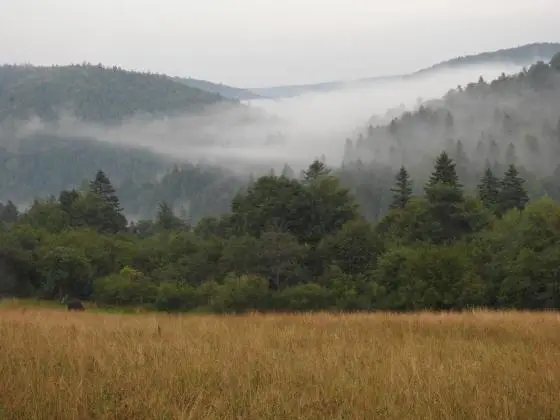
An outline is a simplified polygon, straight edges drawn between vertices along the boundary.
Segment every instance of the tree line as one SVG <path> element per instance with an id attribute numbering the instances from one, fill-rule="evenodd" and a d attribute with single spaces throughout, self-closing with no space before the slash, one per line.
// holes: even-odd
<path id="1" fill-rule="evenodd" d="M 142 306 L 168 311 L 242 312 L 249 310 L 446 310 L 476 307 L 542 309 L 559 307 L 560 207 L 547 197 L 531 201 L 515 164 L 499 175 L 487 167 L 474 194 L 465 192 L 453 158 L 444 151 L 438 156 L 428 180 L 419 189 L 404 166 L 395 175 L 388 212 L 375 224 L 362 217 L 354 195 L 321 161 L 314 161 L 299 179 L 270 174 L 257 179 L 233 198 L 229 212 L 216 217 L 205 217 L 193 225 L 175 214 L 165 200 L 160 203 L 156 219 L 127 222 L 114 187 L 104 171 L 99 171 L 86 188 L 61 191 L 58 197 L 35 201 L 28 210 L 20 213 L 10 201 L 0 207 L 0 295 L 54 299 L 67 295 L 109 306 Z"/>

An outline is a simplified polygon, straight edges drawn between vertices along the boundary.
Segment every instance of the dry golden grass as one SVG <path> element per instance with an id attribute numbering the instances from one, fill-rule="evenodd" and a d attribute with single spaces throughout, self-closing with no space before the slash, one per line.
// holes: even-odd
<path id="1" fill-rule="evenodd" d="M 48 308 L 0 308 L 0 418 L 5 419 L 273 419 L 560 419 L 560 316 L 554 313 L 539 314 L 478 312 L 465 314 L 365 315 L 260 315 L 233 317 L 206 316 L 128 315 L 93 313 L 70 313 Z"/>

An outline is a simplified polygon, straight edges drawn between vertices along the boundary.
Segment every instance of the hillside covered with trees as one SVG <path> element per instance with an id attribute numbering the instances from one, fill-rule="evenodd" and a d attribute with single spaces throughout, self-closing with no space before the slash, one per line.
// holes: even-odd
<path id="1" fill-rule="evenodd" d="M 403 164 L 414 179 L 424 179 L 430 174 L 433 156 L 445 149 L 457 164 L 457 169 L 467 192 L 474 193 L 478 181 L 488 166 L 497 174 L 506 172 L 509 164 L 514 164 L 525 180 L 529 196 L 534 199 L 547 195 L 560 203 L 559 159 L 560 155 L 560 116 L 558 112 L 560 84 L 559 59 L 556 55 L 550 63 L 537 63 L 519 74 L 501 77 L 493 81 L 481 80 L 452 90 L 442 99 L 425 102 L 417 109 L 375 125 L 366 125 L 357 137 L 347 140 L 345 157 L 342 166 L 332 170 L 344 187 L 349 188 L 358 203 L 361 215 L 371 221 L 379 221 L 389 210 L 394 175 Z M 207 216 L 216 216 L 229 211 L 231 202 L 236 193 L 248 184 L 252 168 L 247 167 L 243 175 L 214 165 L 188 163 L 181 159 L 159 155 L 149 150 L 115 145 L 89 138 L 68 137 L 42 132 L 18 137 L 10 136 L 9 124 L 3 123 L 0 135 L 0 157 L 4 164 L 0 170 L 0 201 L 11 201 L 23 209 L 37 198 L 45 198 L 66 189 L 79 188 L 100 167 L 110 176 L 127 217 L 132 220 L 155 218 L 159 202 L 165 201 L 177 213 L 194 223 Z M 301 180 L 302 176 L 287 165 L 281 173 L 290 179 Z M 413 185 L 414 194 L 422 193 L 421 185 Z M 95 69 L 101 73 L 113 71 L 108 69 Z M 193 141 L 192 136 L 185 135 L 185 141 Z"/>
<path id="2" fill-rule="evenodd" d="M 473 66 L 479 66 L 501 64 L 522 66 L 531 64 L 539 60 L 548 60 L 560 51 L 560 43 L 534 43 L 516 47 L 453 58 L 423 69 L 407 74 L 398 75 L 376 76 L 354 80 L 336 81 L 302 85 L 278 86 L 249 89 L 255 93 L 267 97 L 292 97 L 304 94 L 313 93 L 329 92 L 351 87 L 363 87 L 370 83 L 380 83 L 390 81 L 412 80 L 419 77 L 425 77 L 442 70 L 466 68 Z"/>
<path id="3" fill-rule="evenodd" d="M 219 167 L 200 164 L 191 164 L 143 149 L 119 146 L 89 138 L 74 138 L 39 134 L 4 143 L 0 153 L 0 201 L 11 201 L 22 206 L 30 205 L 35 199 L 48 197 L 66 189 L 82 189 L 91 175 L 101 168 L 109 174 L 120 197 L 125 212 L 130 219 L 155 217 L 159 202 L 165 201 L 191 221 L 196 221 L 204 216 L 221 214 L 229 210 L 231 200 L 237 191 L 248 183 L 248 178 Z"/>
<path id="4" fill-rule="evenodd" d="M 425 102 L 414 111 L 409 111 L 384 123 L 366 125 L 358 136 L 346 141 L 345 157 L 342 171 L 345 179 L 353 179 L 354 189 L 367 217 L 376 221 L 387 209 L 390 198 L 387 186 L 390 175 L 402 165 L 406 166 L 412 177 L 422 179 L 428 176 L 433 155 L 444 149 L 456 160 L 458 172 L 467 191 L 474 192 L 478 181 L 488 166 L 496 173 L 504 173 L 510 164 L 514 164 L 525 179 L 530 196 L 535 198 L 547 195 L 560 202 L 560 53 L 548 63 L 539 62 L 519 73 L 511 76 L 503 76 L 489 83 L 481 78 L 476 82 L 449 91 L 444 98 Z"/>
<path id="5" fill-rule="evenodd" d="M 205 218 L 193 226 L 175 215 L 166 202 L 161 202 L 156 220 L 128 223 L 111 182 L 101 170 L 83 191 L 67 190 L 48 200 L 36 201 L 29 210 L 20 214 L 11 201 L 0 206 L 1 231 L 0 240 L 0 295 L 56 299 L 67 294 L 103 305 L 136 305 L 171 311 L 206 310 L 218 312 L 241 312 L 249 310 L 378 310 L 461 309 L 475 307 L 512 308 L 560 308 L 558 269 L 560 234 L 560 207 L 547 197 L 529 202 L 524 181 L 512 163 L 505 173 L 494 173 L 488 167 L 474 194 L 466 194 L 458 175 L 456 162 L 444 151 L 435 160 L 431 174 L 425 180 L 411 179 L 404 166 L 395 175 L 389 212 L 375 225 L 362 218 L 353 196 L 322 162 L 314 161 L 300 180 L 271 175 L 258 178 L 232 199 L 231 211 L 221 216 Z M 412 184 L 421 185 L 422 194 L 412 194 Z"/>
<path id="6" fill-rule="evenodd" d="M 84 64 L 78 65 L 43 67 L 24 65 L 5 65 L 0 67 L 0 122 L 4 122 L 8 119 L 24 120 L 36 117 L 46 121 L 58 120 L 60 113 L 67 112 L 81 120 L 106 124 L 119 122 L 126 118 L 138 115 L 149 115 L 156 116 L 198 112 L 207 106 L 222 103 L 235 105 L 236 101 L 224 98 L 217 93 L 211 93 L 174 80 L 168 76 L 128 71 L 116 67 L 108 68 L 98 65 Z"/>

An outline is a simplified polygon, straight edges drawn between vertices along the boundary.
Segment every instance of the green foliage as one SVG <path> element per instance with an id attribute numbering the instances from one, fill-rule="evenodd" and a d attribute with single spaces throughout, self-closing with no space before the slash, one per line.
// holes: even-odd
<path id="1" fill-rule="evenodd" d="M 342 187 L 339 182 L 322 163 L 315 161 L 306 172 L 304 183 L 283 177 L 267 176 L 259 178 L 256 182 L 249 186 L 245 194 L 238 194 L 234 199 L 232 205 L 233 218 L 240 230 L 254 236 L 259 236 L 260 232 L 268 230 L 278 230 L 291 233 L 301 242 L 305 242 L 313 245 L 319 242 L 322 237 L 339 229 L 344 223 L 357 217 L 357 207 L 347 189 Z"/>
<path id="2" fill-rule="evenodd" d="M 143 274 L 133 270 L 123 269 L 120 273 L 116 273 L 95 279 L 93 286 L 93 292 L 92 296 L 100 305 L 136 305 L 153 304 L 157 301 L 158 293 L 157 286 L 146 278 Z"/>
<path id="3" fill-rule="evenodd" d="M 489 209 L 496 212 L 499 201 L 500 185 L 500 181 L 493 173 L 490 167 L 487 167 L 478 187 L 478 195 L 483 204 Z"/>
<path id="4" fill-rule="evenodd" d="M 501 185 L 498 202 L 499 202 L 499 209 L 502 214 L 512 208 L 523 209 L 529 200 L 528 195 L 523 185 L 525 181 L 519 176 L 519 173 L 514 165 L 509 165 L 508 169 L 501 181 Z"/>
<path id="5" fill-rule="evenodd" d="M 337 265 L 345 273 L 354 274 L 358 274 L 368 270 L 374 266 L 382 246 L 381 242 L 376 235 L 371 224 L 363 220 L 359 219 L 350 221 L 344 224 L 339 231 L 329 236 L 325 236 L 318 246 L 316 254 L 322 261 Z"/>
<path id="6" fill-rule="evenodd" d="M 456 164 L 444 150 L 436 159 L 434 170 L 430 176 L 426 189 L 429 197 L 429 193 L 428 192 L 430 187 L 434 187 L 439 184 L 444 184 L 459 189 L 461 185 L 460 185 L 455 168 Z"/>
<path id="7" fill-rule="evenodd" d="M 55 246 L 57 247 L 44 249 L 40 256 L 40 270 L 43 283 L 41 286 L 41 296 L 47 298 L 60 298 L 65 295 L 73 296 L 83 298 L 87 297 L 91 295 L 92 269 L 90 262 L 82 252 L 73 248 L 61 246 Z"/>
<path id="8" fill-rule="evenodd" d="M 105 172 L 98 171 L 93 181 L 81 190 L 64 190 L 57 199 L 37 200 L 22 214 L 11 211 L 0 235 L 0 295 L 54 299 L 67 295 L 93 301 L 100 305 L 143 306 L 167 312 L 204 310 L 225 313 L 240 313 L 253 310 L 345 310 L 444 310 L 482 307 L 543 309 L 560 307 L 558 276 L 560 232 L 560 207 L 550 198 L 501 207 L 500 219 L 494 216 L 495 206 L 524 196 L 521 177 L 511 165 L 500 184 L 488 169 L 479 188 L 480 199 L 464 195 L 452 160 L 444 151 L 437 160 L 423 196 L 410 197 L 405 206 L 395 206 L 376 225 L 359 216 L 352 195 L 322 163 L 315 161 L 302 181 L 269 175 L 255 180 L 246 191 L 233 198 L 231 214 L 203 219 L 191 230 L 164 200 L 157 219 L 128 224 L 120 218 L 120 201 Z"/>
<path id="9" fill-rule="evenodd" d="M 211 305 L 213 310 L 220 312 L 231 312 L 238 313 L 253 309 L 254 310 L 266 307 L 268 296 L 268 281 L 262 277 L 251 275 L 243 275 L 239 276 L 233 275 L 228 275 L 225 280 L 223 285 L 218 288 L 217 294 L 213 297 Z"/>
<path id="10" fill-rule="evenodd" d="M 396 177 L 396 181 L 395 185 L 391 190 L 393 193 L 393 199 L 390 208 L 394 209 L 397 208 L 405 208 L 411 196 L 412 192 L 412 183 L 410 179 L 409 175 L 404 166 L 401 166 L 400 170 Z"/>
<path id="11" fill-rule="evenodd" d="M 328 308 L 331 300 L 331 294 L 329 290 L 317 284 L 309 283 L 286 288 L 276 295 L 276 307 L 284 310 L 299 311 L 307 311 L 318 310 Z"/>
<path id="12" fill-rule="evenodd" d="M 107 68 L 97 65 L 78 65 L 45 67 L 23 66 L 0 66 L 0 79 L 2 83 L 0 94 L 0 122 L 9 116 L 26 119 L 36 116 L 45 120 L 55 120 L 61 111 L 71 110 L 77 118 L 89 121 L 102 122 L 117 122 L 140 113 L 159 115 L 198 111 L 209 105 L 226 101 L 221 97 L 173 80 L 166 76 L 126 71 L 115 67 Z"/>

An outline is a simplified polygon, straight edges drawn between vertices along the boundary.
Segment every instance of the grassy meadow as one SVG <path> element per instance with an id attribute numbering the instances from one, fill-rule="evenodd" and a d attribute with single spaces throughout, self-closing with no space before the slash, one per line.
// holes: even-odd
<path id="1" fill-rule="evenodd" d="M 297 419 L 560 419 L 560 315 L 556 313 L 474 312 L 459 314 L 374 314 L 342 315 L 320 314 L 220 316 L 205 315 L 121 314 L 92 311 L 70 313 L 55 307 L 23 307 L 14 304 L 0 306 L 0 419 Z"/>

